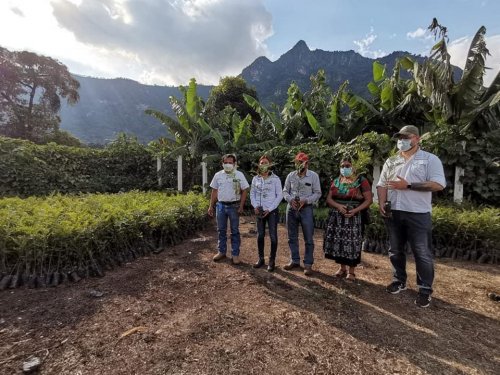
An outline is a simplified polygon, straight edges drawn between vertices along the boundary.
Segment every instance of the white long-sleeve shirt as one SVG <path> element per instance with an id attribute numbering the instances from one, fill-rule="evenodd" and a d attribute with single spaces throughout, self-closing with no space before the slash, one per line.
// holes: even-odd
<path id="1" fill-rule="evenodd" d="M 265 178 L 259 175 L 253 177 L 251 185 L 250 195 L 251 205 L 255 208 L 262 207 L 263 211 L 268 211 L 270 212 L 277 208 L 283 198 L 281 180 L 272 172 L 267 178 Z"/>

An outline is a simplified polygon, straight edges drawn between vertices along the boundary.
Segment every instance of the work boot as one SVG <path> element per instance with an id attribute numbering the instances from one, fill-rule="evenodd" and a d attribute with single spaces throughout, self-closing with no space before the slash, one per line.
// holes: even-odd
<path id="1" fill-rule="evenodd" d="M 232 263 L 235 265 L 237 265 L 241 263 L 239 259 L 239 256 L 233 256 L 232 259 Z"/>
<path id="2" fill-rule="evenodd" d="M 216 262 L 225 258 L 226 258 L 226 254 L 224 253 L 219 252 L 213 257 L 213 261 Z"/>

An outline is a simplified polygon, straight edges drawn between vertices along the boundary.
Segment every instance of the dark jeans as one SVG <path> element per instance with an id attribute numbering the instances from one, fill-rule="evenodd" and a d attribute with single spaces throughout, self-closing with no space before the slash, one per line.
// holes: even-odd
<path id="1" fill-rule="evenodd" d="M 264 254 L 265 228 L 267 223 L 269 231 L 269 235 L 271 243 L 270 260 L 275 260 L 277 251 L 278 241 L 277 231 L 279 215 L 277 208 L 269 213 L 266 217 L 262 218 L 258 217 L 257 220 L 257 226 L 258 236 L 257 240 L 258 248 L 258 252 L 259 258 L 264 259 Z"/>
<path id="2" fill-rule="evenodd" d="M 227 222 L 230 221 L 231 238 L 232 256 L 239 256 L 240 248 L 239 218 L 238 209 L 240 204 L 226 205 L 219 202 L 216 205 L 216 215 L 218 235 L 218 251 L 221 253 L 226 254 L 227 248 Z"/>
<path id="3" fill-rule="evenodd" d="M 314 231 L 313 205 L 304 206 L 300 211 L 293 210 L 288 204 L 287 211 L 286 221 L 288 233 L 288 241 L 291 254 L 291 260 L 293 263 L 300 264 L 300 260 L 298 236 L 298 227 L 301 226 L 304 238 L 305 246 L 304 265 L 312 265 L 314 262 L 314 241 L 313 239 Z"/>
<path id="4" fill-rule="evenodd" d="M 408 241 L 411 248 L 415 259 L 417 278 L 417 285 L 421 293 L 431 294 L 434 275 L 434 265 L 432 247 L 432 226 L 430 213 L 413 213 L 404 211 L 392 210 L 392 218 L 386 220 L 388 231 L 389 229 L 390 248 L 389 253 L 390 259 L 393 269 L 393 281 L 407 282 L 405 245 Z"/>

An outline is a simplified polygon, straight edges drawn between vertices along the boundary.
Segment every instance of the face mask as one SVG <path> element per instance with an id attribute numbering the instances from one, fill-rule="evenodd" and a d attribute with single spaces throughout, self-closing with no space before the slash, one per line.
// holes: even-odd
<path id="1" fill-rule="evenodd" d="M 342 167 L 344 168 L 340 168 L 340 174 L 345 177 L 348 177 L 352 175 L 352 168 L 350 167 Z"/>
<path id="2" fill-rule="evenodd" d="M 410 139 L 399 139 L 397 142 L 397 147 L 399 150 L 404 152 L 409 150 L 412 148 L 411 141 Z"/>
<path id="3" fill-rule="evenodd" d="M 263 173 L 266 173 L 269 169 L 269 165 L 259 165 L 259 171 Z"/>
<path id="4" fill-rule="evenodd" d="M 222 165 L 224 166 L 223 167 L 224 171 L 228 173 L 233 171 L 234 167 L 234 164 L 226 163 Z"/>

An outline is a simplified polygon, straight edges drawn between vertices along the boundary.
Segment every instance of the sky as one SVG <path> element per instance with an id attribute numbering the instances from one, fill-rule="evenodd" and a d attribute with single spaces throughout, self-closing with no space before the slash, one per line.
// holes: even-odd
<path id="1" fill-rule="evenodd" d="M 0 0 L 0 46 L 13 51 L 27 50 L 54 58 L 66 65 L 71 73 L 88 76 L 107 78 L 125 77 L 147 84 L 170 85 L 186 85 L 193 76 L 198 83 L 216 85 L 221 77 L 238 75 L 259 56 L 266 56 L 273 62 L 289 50 L 300 40 L 304 40 L 311 50 L 340 51 L 353 50 L 366 57 L 377 58 L 398 50 L 426 56 L 435 42 L 427 27 L 435 16 L 448 29 L 449 49 L 453 64 L 463 68 L 471 40 L 481 25 L 487 28 L 486 43 L 491 55 L 485 60 L 488 68 L 484 83 L 488 86 L 500 68 L 500 1 L 496 0 L 297 0 Z"/>

